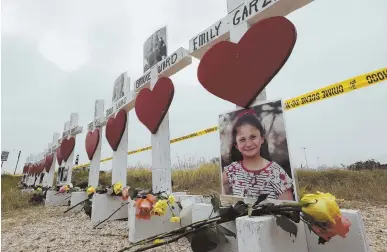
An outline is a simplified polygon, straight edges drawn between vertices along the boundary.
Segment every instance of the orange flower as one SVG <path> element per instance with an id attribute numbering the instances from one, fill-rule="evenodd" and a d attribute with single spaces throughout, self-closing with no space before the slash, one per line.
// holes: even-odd
<path id="1" fill-rule="evenodd" d="M 122 197 L 121 195 L 122 200 L 128 200 L 129 196 L 129 189 L 130 188 L 126 187 L 122 189 Z"/>
<path id="2" fill-rule="evenodd" d="M 147 199 L 143 199 L 141 198 L 136 200 L 136 217 L 139 219 L 149 220 L 151 215 L 152 203 Z"/>
<path id="3" fill-rule="evenodd" d="M 143 199 L 141 198 L 137 199 L 135 203 L 136 205 L 136 217 L 139 219 L 150 220 L 152 208 L 153 208 L 153 200 L 157 199 L 153 195 L 149 194 L 148 193 L 147 198 Z M 152 195 L 154 198 L 154 199 L 151 197 Z"/>
<path id="4" fill-rule="evenodd" d="M 335 224 L 329 222 L 327 228 L 325 229 L 316 226 L 312 226 L 313 231 L 321 237 L 327 241 L 328 241 L 333 237 L 337 235 L 342 236 L 340 237 L 345 238 L 347 233 L 349 232 L 349 229 L 351 225 L 350 221 L 346 218 L 344 217 L 336 216 L 335 219 Z"/>
<path id="5" fill-rule="evenodd" d="M 157 200 L 156 196 L 155 196 L 151 194 L 147 194 L 147 195 L 146 199 L 152 203 L 153 206 L 155 204 Z"/>

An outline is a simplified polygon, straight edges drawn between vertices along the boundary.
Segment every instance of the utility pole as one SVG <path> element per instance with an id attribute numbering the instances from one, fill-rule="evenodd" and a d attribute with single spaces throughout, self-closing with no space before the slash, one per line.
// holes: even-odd
<path id="1" fill-rule="evenodd" d="M 307 160 L 306 147 L 301 147 L 304 151 L 305 160 L 305 164 L 306 168 L 310 168 L 308 166 Z"/>
<path id="2" fill-rule="evenodd" d="M 21 151 L 19 150 L 18 158 L 17 161 L 14 172 L 14 174 L 15 176 L 16 172 L 18 166 L 19 158 L 20 160 Z"/>

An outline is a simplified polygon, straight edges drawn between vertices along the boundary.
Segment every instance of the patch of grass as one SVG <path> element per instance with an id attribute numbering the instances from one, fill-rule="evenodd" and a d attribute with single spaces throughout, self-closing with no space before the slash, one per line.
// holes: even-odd
<path id="1" fill-rule="evenodd" d="M 299 179 L 300 188 L 305 187 L 307 192 L 316 192 L 314 191 L 330 192 L 338 198 L 349 200 L 379 203 L 387 203 L 387 193 L 386 189 L 387 181 L 387 169 L 381 169 L 357 171 L 353 171 L 342 169 L 328 169 L 320 171 L 312 170 L 298 170 L 297 175 Z"/>
<path id="2" fill-rule="evenodd" d="M 6 214 L 18 209 L 29 208 L 32 205 L 28 201 L 32 195 L 29 193 L 22 193 L 20 189 L 17 188 L 17 183 L 21 180 L 21 176 L 15 176 L 6 174 L 1 176 L 1 202 L 2 218 Z"/>

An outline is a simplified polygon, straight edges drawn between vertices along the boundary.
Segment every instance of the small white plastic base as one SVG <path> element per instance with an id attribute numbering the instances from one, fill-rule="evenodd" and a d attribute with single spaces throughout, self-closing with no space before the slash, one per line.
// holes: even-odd
<path id="1" fill-rule="evenodd" d="M 166 215 L 162 216 L 152 216 L 150 220 L 142 220 L 136 218 L 136 208 L 133 200 L 129 205 L 128 211 L 129 211 L 128 223 L 129 229 L 129 242 L 136 242 L 140 240 L 145 239 L 154 235 L 162 233 L 171 231 L 182 226 L 188 225 L 192 223 L 192 207 L 188 207 L 181 212 L 177 204 L 175 204 L 173 210 L 176 215 L 181 217 L 181 223 L 171 223 L 170 219 L 172 215 L 171 211 L 168 211 Z M 178 202 L 182 202 L 183 200 L 190 201 L 192 205 L 205 201 L 204 197 L 200 195 L 187 195 L 183 192 L 177 192 L 173 194 Z"/>
<path id="2" fill-rule="evenodd" d="M 115 211 L 128 201 L 123 201 L 120 196 L 112 196 L 105 194 L 100 194 L 94 193 L 92 200 L 92 210 L 91 221 L 92 225 L 95 225 L 102 221 L 111 215 Z M 128 218 L 128 206 L 123 207 L 109 218 L 109 220 L 114 220 Z"/>
<path id="3" fill-rule="evenodd" d="M 266 252 L 287 251 L 308 252 L 308 247 L 306 242 L 305 227 L 303 223 L 298 223 L 298 232 L 296 237 L 292 236 L 277 226 L 274 216 L 267 216 L 251 217 L 245 216 L 236 219 L 238 247 L 239 251 L 248 252 Z"/>
<path id="4" fill-rule="evenodd" d="M 48 190 L 46 196 L 45 205 L 58 206 L 66 206 L 70 202 L 72 193 L 59 193 L 56 191 Z"/>
<path id="5" fill-rule="evenodd" d="M 71 196 L 71 202 L 70 206 L 72 207 L 83 201 L 87 199 L 87 193 L 85 192 L 73 192 Z M 71 210 L 72 211 L 76 211 L 76 212 L 81 210 L 83 206 L 81 203 L 80 205 L 79 205 Z"/>

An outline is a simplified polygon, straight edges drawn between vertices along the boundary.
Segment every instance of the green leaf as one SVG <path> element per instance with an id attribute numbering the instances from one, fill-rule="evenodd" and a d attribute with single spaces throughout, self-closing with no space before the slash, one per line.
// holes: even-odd
<path id="1" fill-rule="evenodd" d="M 248 216 L 251 217 L 253 209 L 252 210 L 252 206 L 248 206 Z"/>
<path id="2" fill-rule="evenodd" d="M 253 205 L 253 207 L 257 206 L 258 204 L 265 200 L 267 199 L 265 198 L 267 198 L 269 194 L 263 194 L 259 195 L 256 201 Z"/>
<path id="3" fill-rule="evenodd" d="M 212 251 L 217 248 L 218 244 L 220 244 L 220 240 L 216 231 L 208 227 L 194 233 L 192 236 L 191 244 L 191 248 L 193 252 L 207 252 Z"/>
<path id="4" fill-rule="evenodd" d="M 236 234 L 228 229 L 219 224 L 219 225 L 216 226 L 216 228 L 219 234 L 220 233 L 221 233 L 227 236 L 231 236 L 235 238 L 236 238 Z"/>
<path id="5" fill-rule="evenodd" d="M 276 216 L 276 222 L 277 226 L 281 227 L 283 230 L 291 234 L 292 236 L 292 233 L 295 237 L 297 236 L 298 228 L 296 224 L 293 221 L 286 217 L 281 215 L 282 216 Z"/>

